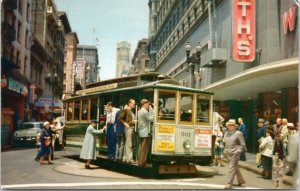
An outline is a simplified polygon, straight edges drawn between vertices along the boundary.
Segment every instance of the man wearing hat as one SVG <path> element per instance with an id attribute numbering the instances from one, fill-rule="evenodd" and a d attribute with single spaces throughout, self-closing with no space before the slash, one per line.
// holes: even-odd
<path id="1" fill-rule="evenodd" d="M 153 111 L 148 100 L 146 99 L 142 99 L 141 102 L 141 108 L 138 112 L 138 124 L 140 140 L 140 143 L 138 155 L 138 165 L 141 166 L 146 166 L 147 162 L 147 156 L 150 148 L 151 142 L 150 131 L 151 133 L 150 127 L 151 129 L 151 122 L 153 122 Z"/>
<path id="2" fill-rule="evenodd" d="M 259 118 L 257 122 L 258 129 L 256 131 L 256 145 L 257 153 L 261 153 L 259 151 L 259 146 L 263 137 L 265 136 L 266 132 L 265 120 L 261 118 Z M 262 167 L 261 163 L 257 165 L 258 168 Z"/>
<path id="3" fill-rule="evenodd" d="M 103 133 L 103 132 L 105 128 L 98 130 L 94 129 L 95 126 L 96 128 L 98 121 L 96 120 L 91 120 L 91 124 L 88 127 L 86 131 L 82 147 L 80 155 L 80 158 L 83 159 L 87 160 L 85 166 L 86 169 L 90 169 L 90 164 L 91 160 L 95 160 L 96 158 L 96 142 L 95 135 L 98 134 Z"/>
<path id="4" fill-rule="evenodd" d="M 242 152 L 245 151 L 245 141 L 243 135 L 240 131 L 237 130 L 237 125 L 234 119 L 230 119 L 226 124 L 227 124 L 228 131 L 226 132 L 224 136 L 225 144 L 225 153 L 226 151 L 228 158 L 229 156 L 229 167 L 228 180 L 226 186 L 225 184 L 225 189 L 232 189 L 232 185 L 235 177 L 236 175 L 238 182 L 238 186 L 240 186 L 245 183 L 245 181 L 239 169 L 238 163 Z"/>

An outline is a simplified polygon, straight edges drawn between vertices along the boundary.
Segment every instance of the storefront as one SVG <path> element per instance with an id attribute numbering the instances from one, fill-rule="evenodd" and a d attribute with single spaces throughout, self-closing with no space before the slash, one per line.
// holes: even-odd
<path id="1" fill-rule="evenodd" d="M 287 118 L 289 122 L 297 123 L 298 119 L 298 65 L 299 61 L 298 58 L 293 58 L 274 62 L 255 67 L 245 72 L 242 72 L 231 77 L 217 82 L 205 88 L 206 91 L 213 91 L 215 94 L 214 98 L 216 110 L 227 120 L 231 118 L 237 119 L 237 118 L 242 117 L 248 128 L 247 145 L 248 151 L 253 152 L 255 151 L 255 134 L 257 126 L 257 118 L 263 118 L 271 123 L 269 124 L 274 124 L 277 117 Z"/>
<path id="2" fill-rule="evenodd" d="M 25 111 L 27 107 L 28 91 L 27 80 L 21 76 L 16 72 L 11 71 L 9 72 L 3 72 L 1 78 L 1 140 L 2 138 L 1 144 L 2 148 L 6 147 L 11 146 L 12 140 L 12 132 L 18 129 L 22 121 L 27 120 L 26 118 Z"/>
<path id="3" fill-rule="evenodd" d="M 61 100 L 57 99 L 56 98 L 52 99 L 52 96 L 40 96 L 35 102 L 33 106 L 35 112 L 39 114 L 38 115 L 39 120 L 46 120 L 50 117 L 57 116 L 62 116 L 63 114 L 63 104 Z"/>

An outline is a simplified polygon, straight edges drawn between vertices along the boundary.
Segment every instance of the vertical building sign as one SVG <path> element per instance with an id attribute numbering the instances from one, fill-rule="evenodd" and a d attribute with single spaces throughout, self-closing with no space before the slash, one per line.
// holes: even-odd
<path id="1" fill-rule="evenodd" d="M 292 7 L 282 14 L 282 20 L 283 24 L 284 34 L 287 34 L 288 32 L 292 32 L 295 28 L 296 13 L 297 7 L 298 6 L 294 5 Z"/>
<path id="2" fill-rule="evenodd" d="M 233 27 L 233 58 L 235 61 L 242 62 L 250 62 L 254 61 L 255 57 L 255 0 L 233 0 Z"/>

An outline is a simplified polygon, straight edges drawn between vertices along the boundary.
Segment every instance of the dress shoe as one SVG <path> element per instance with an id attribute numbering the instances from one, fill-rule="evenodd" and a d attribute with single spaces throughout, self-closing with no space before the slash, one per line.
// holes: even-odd
<path id="1" fill-rule="evenodd" d="M 48 161 L 49 166 L 50 165 L 55 163 L 52 161 Z"/>
<path id="2" fill-rule="evenodd" d="M 256 168 L 260 168 L 264 167 L 260 164 L 256 166 L 258 167 Z"/>
<path id="3" fill-rule="evenodd" d="M 289 176 L 293 176 L 293 173 L 290 171 L 289 171 L 284 175 Z"/>
<path id="4" fill-rule="evenodd" d="M 236 185 L 241 186 L 243 186 L 241 185 L 246 183 L 247 182 L 243 181 L 241 182 L 240 182 Z"/>
<path id="5" fill-rule="evenodd" d="M 87 169 L 91 169 L 92 168 L 88 165 L 85 165 L 86 170 Z"/>
<path id="6" fill-rule="evenodd" d="M 225 189 L 232 189 L 232 185 L 228 184 L 226 184 L 224 188 Z"/>
<path id="7" fill-rule="evenodd" d="M 270 176 L 267 176 L 263 177 L 263 179 L 272 179 L 272 177 Z"/>

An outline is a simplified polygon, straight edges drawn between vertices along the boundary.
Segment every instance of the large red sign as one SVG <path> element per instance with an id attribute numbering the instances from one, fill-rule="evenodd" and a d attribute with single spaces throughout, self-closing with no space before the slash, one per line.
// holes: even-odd
<path id="1" fill-rule="evenodd" d="M 297 6 L 295 5 L 293 5 L 292 8 L 291 8 L 287 11 L 282 14 L 282 18 L 283 24 L 284 33 L 285 35 L 288 31 L 288 27 L 290 32 L 294 30 L 295 28 L 295 22 Z"/>
<path id="2" fill-rule="evenodd" d="M 250 62 L 254 61 L 255 57 L 255 0 L 233 0 L 233 58 L 235 61 L 242 62 Z"/>

